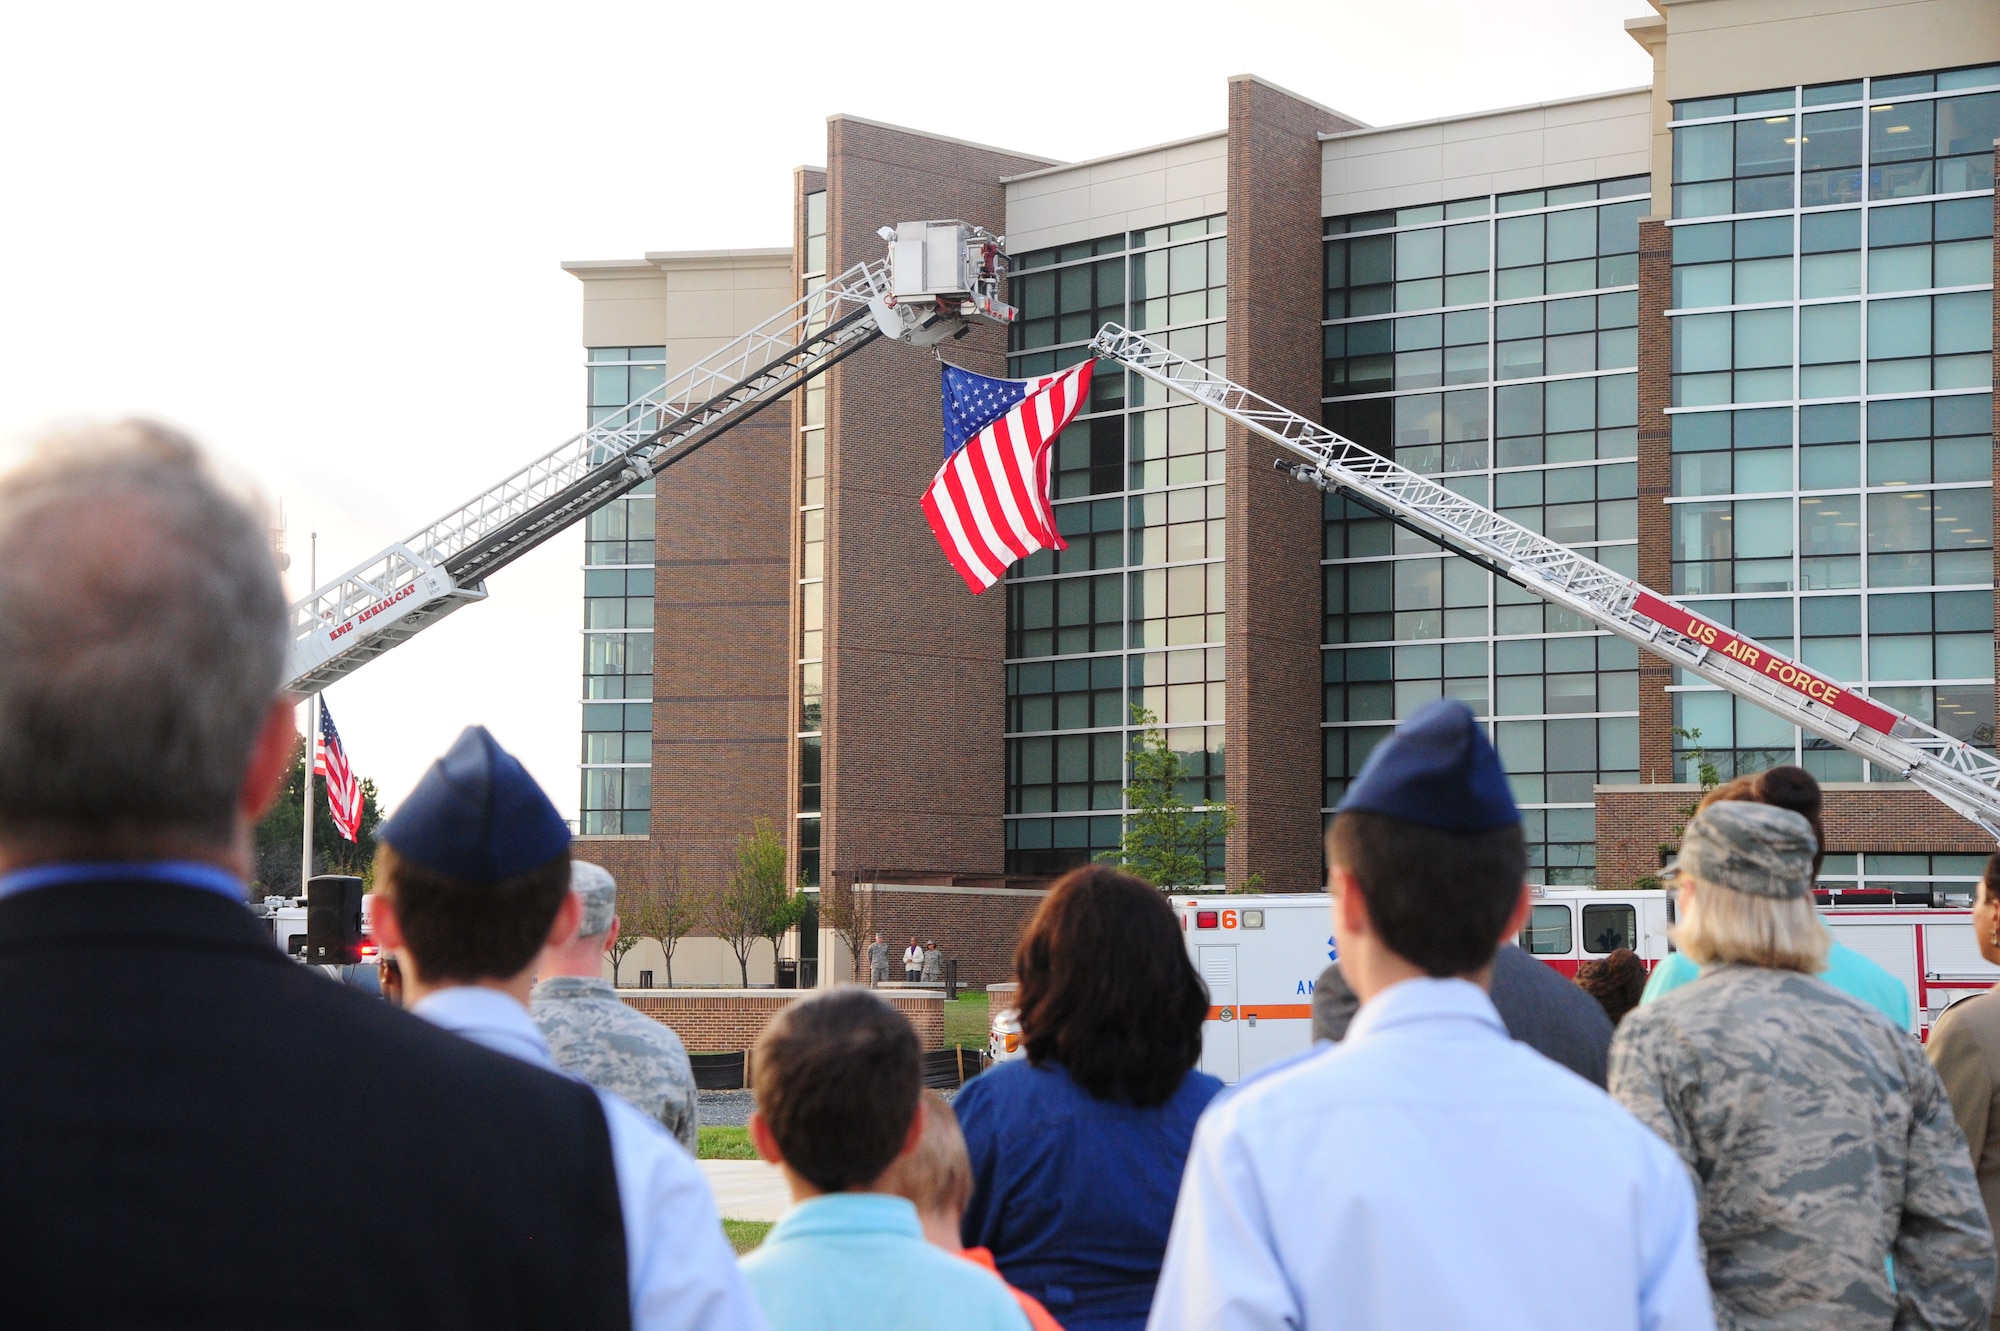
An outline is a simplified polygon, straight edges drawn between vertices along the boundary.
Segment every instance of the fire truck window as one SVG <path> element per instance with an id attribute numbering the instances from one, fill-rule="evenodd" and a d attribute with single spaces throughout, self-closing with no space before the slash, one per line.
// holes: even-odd
<path id="1" fill-rule="evenodd" d="M 1638 950 L 1636 908 L 1627 904 L 1603 904 L 1583 906 L 1583 933 L 1586 951 L 1595 954 L 1607 954 L 1621 947 Z"/>
<path id="2" fill-rule="evenodd" d="M 1572 914 L 1567 904 L 1534 905 L 1528 928 L 1524 931 L 1523 944 L 1532 955 L 1566 955 L 1572 950 Z"/>

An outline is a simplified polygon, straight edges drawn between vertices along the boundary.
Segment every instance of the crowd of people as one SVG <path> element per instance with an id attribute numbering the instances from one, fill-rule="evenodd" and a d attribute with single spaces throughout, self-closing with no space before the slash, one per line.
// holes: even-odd
<path id="1" fill-rule="evenodd" d="M 1522 818 L 1497 755 L 1470 711 L 1448 700 L 1421 707 L 1378 746 L 1343 797 L 1326 839 L 1335 964 L 1315 985 L 1313 1048 L 1228 1088 L 1198 1070 L 1208 997 L 1160 892 L 1101 865 L 1059 879 L 1026 927 L 1014 957 L 1025 1059 L 979 1075 L 949 1104 L 925 1090 L 915 1029 L 868 986 L 840 986 L 788 1004 L 756 1040 L 750 1140 L 785 1178 L 795 1205 L 739 1263 L 692 1154 L 699 1114 L 680 1041 L 623 1005 L 600 975 L 619 924 L 610 876 L 572 858 L 569 828 L 531 776 L 484 728 L 468 728 L 378 830 L 375 933 L 396 960 L 396 1005 L 328 983 L 277 953 L 242 906 L 250 830 L 282 784 L 297 742 L 282 679 L 288 616 L 260 514 L 218 480 L 192 442 L 162 427 L 129 422 L 55 440 L 0 480 L 0 1044 L 0 1273 L 22 1325 L 159 1325 L 1161 1331 L 1255 1328 L 1981 1328 L 1992 1317 L 2000 1148 L 2000 994 L 1963 1002 L 1919 1045 L 1900 985 L 1832 943 L 1811 898 L 1823 840 L 1817 786 L 1794 768 L 1719 787 L 1689 820 L 1669 879 L 1680 897 L 1675 955 L 1651 974 L 1627 951 L 1568 981 L 1514 945 L 1531 909 Z M 1983 953 L 2000 963 L 2000 856 L 1973 910 Z M 877 937 L 870 978 L 884 980 L 890 951 Z"/>

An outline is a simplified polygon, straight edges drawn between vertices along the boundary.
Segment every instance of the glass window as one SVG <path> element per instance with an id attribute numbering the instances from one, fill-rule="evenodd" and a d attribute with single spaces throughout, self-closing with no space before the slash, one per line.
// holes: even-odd
<path id="1" fill-rule="evenodd" d="M 1637 950 L 1639 945 L 1636 911 L 1630 904 L 1591 904 L 1582 907 L 1582 932 L 1585 952 L 1602 955 L 1623 948 Z"/>
<path id="2" fill-rule="evenodd" d="M 1532 955 L 1566 955 L 1572 951 L 1574 946 L 1571 908 L 1563 904 L 1537 904 L 1532 907 L 1528 928 L 1524 931 L 1523 945 Z"/>

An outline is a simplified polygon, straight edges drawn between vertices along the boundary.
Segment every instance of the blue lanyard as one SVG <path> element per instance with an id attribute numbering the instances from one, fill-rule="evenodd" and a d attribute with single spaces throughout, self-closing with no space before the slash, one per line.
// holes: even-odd
<path id="1" fill-rule="evenodd" d="M 212 864 L 189 861 L 68 863 L 34 866 L 0 876 L 0 899 L 46 887 L 75 884 L 141 881 L 168 883 L 208 891 L 242 904 L 247 898 L 243 886 L 235 876 Z"/>

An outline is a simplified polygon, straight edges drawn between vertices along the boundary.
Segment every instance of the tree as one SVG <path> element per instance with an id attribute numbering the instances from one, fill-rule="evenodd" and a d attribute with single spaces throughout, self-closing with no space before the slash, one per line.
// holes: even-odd
<path id="1" fill-rule="evenodd" d="M 706 893 L 688 882 L 677 850 L 661 845 L 655 849 L 644 878 L 621 893 L 620 912 L 621 926 L 619 939 L 614 945 L 614 978 L 623 956 L 640 940 L 650 937 L 660 944 L 664 955 L 667 988 L 673 988 L 672 959 L 678 943 L 702 923 L 707 913 Z"/>
<path id="2" fill-rule="evenodd" d="M 752 831 L 736 838 L 735 865 L 724 887 L 711 898 L 706 922 L 730 947 L 739 962 L 744 988 L 749 988 L 747 961 L 756 941 L 767 938 L 777 939 L 797 921 L 797 907 L 786 876 L 786 848 L 768 818 L 755 819 Z"/>
<path id="3" fill-rule="evenodd" d="M 869 974 L 864 963 L 875 929 L 874 892 L 863 893 L 852 879 L 845 874 L 830 877 L 822 889 L 820 907 L 821 919 L 835 934 L 851 958 L 850 976 L 858 984 Z"/>
<path id="4" fill-rule="evenodd" d="M 1677 820 L 1668 836 L 1658 847 L 1663 858 L 1676 852 L 1687 822 L 1693 818 L 1703 797 L 1720 783 L 1720 771 L 1699 742 L 1702 733 L 1699 728 L 1675 727 L 1673 734 L 1690 745 L 1685 756 L 1696 777 L 1701 792 L 1692 800 L 1675 811 Z M 1657 874 L 1644 874 L 1633 883 L 1634 888 L 1651 889 L 1663 886 Z"/>
<path id="5" fill-rule="evenodd" d="M 1129 755 L 1131 775 L 1124 792 L 1128 809 L 1120 848 L 1099 857 L 1164 889 L 1205 885 L 1209 878 L 1208 860 L 1210 849 L 1230 831 L 1237 818 L 1228 804 L 1212 804 L 1200 812 L 1183 796 L 1183 788 L 1201 780 L 1188 772 L 1185 759 L 1170 746 L 1155 714 L 1136 704 L 1131 707 L 1133 723 L 1143 729 Z"/>
<path id="6" fill-rule="evenodd" d="M 253 832 L 253 878 L 257 895 L 294 895 L 299 891 L 303 833 L 303 794 L 308 746 L 300 739 L 282 794 Z M 362 778 L 363 812 L 356 841 L 347 841 L 335 826 L 321 779 L 314 779 L 314 872 L 357 875 L 371 886 L 376 846 L 374 831 L 382 819 L 377 790 L 372 779 Z"/>

